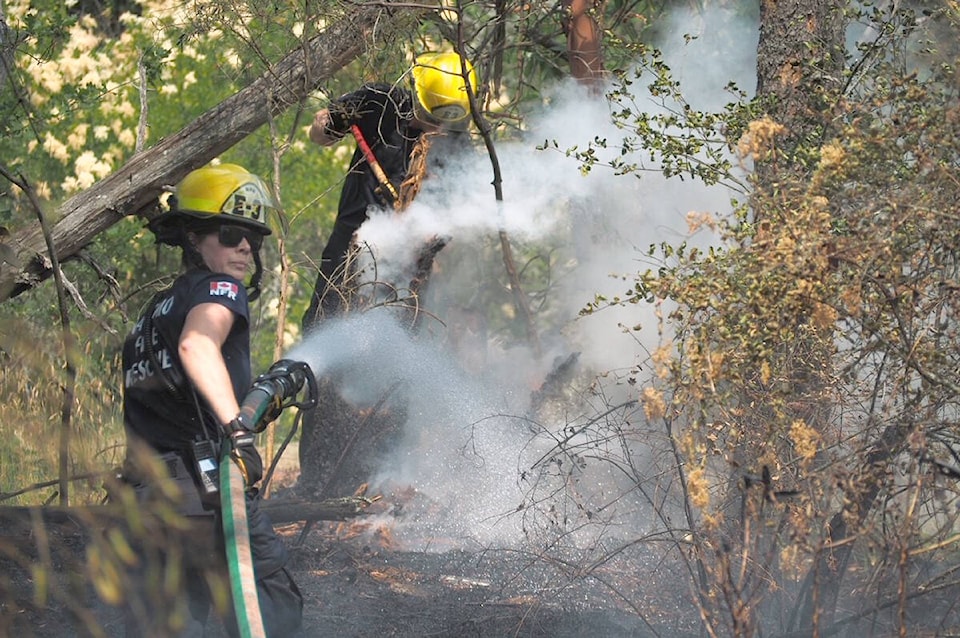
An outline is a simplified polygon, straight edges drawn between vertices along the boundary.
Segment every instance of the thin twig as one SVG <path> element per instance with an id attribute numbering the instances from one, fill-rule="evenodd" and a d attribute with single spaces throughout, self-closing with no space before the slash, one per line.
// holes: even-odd
<path id="1" fill-rule="evenodd" d="M 61 478 L 35 483 L 11 492 L 0 493 L 0 502 L 14 498 L 30 492 L 59 485 L 61 482 Z M 72 482 L 109 477 L 110 472 L 95 472 L 77 475 L 67 478 L 67 481 Z"/>
<path id="2" fill-rule="evenodd" d="M 65 506 L 69 504 L 69 482 L 67 478 L 69 469 L 69 457 L 70 427 L 72 406 L 75 394 L 76 372 L 75 360 L 76 346 L 71 330 L 65 292 L 64 280 L 51 231 L 33 186 L 22 175 L 15 177 L 4 166 L 0 165 L 0 173 L 13 184 L 20 188 L 27 196 L 37 215 L 48 251 L 57 294 L 58 306 L 60 316 L 64 349 L 66 380 L 62 387 L 63 393 L 61 408 L 61 425 L 59 447 L 60 503 Z"/>
<path id="3" fill-rule="evenodd" d="M 470 80 L 464 52 L 465 44 L 463 29 L 463 9 L 461 1 L 457 0 L 456 6 L 457 18 L 457 38 L 456 49 L 460 55 L 461 69 L 468 96 L 472 117 L 484 142 L 491 164 L 494 176 L 492 181 L 495 191 L 495 197 L 498 204 L 498 215 L 502 215 L 502 205 L 503 199 L 501 170 L 490 128 L 481 113 L 478 99 Z M 536 358 L 539 359 L 542 353 L 539 337 L 534 324 L 530 305 L 519 279 L 508 234 L 502 226 L 498 232 L 504 266 L 510 281 L 510 287 L 515 305 L 520 315 L 524 319 L 527 337 Z"/>
<path id="4" fill-rule="evenodd" d="M 106 332 L 111 335 L 115 336 L 119 333 L 108 324 L 91 312 L 76 286 L 66 276 L 61 273 L 65 290 L 69 293 L 75 304 L 85 318 L 96 323 Z"/>

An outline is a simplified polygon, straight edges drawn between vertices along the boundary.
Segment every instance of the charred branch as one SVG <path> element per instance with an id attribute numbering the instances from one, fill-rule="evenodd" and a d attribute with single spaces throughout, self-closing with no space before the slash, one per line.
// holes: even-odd
<path id="1" fill-rule="evenodd" d="M 0 506 L 0 529 L 5 537 L 31 533 L 36 525 L 41 524 L 48 530 L 56 530 L 65 535 L 81 531 L 85 527 L 100 527 L 112 521 L 122 519 L 124 515 L 123 507 L 118 504 L 61 507 L 57 506 Z M 314 501 L 297 498 L 281 498 L 262 500 L 259 506 L 276 525 L 298 522 L 319 521 L 343 521 L 365 515 L 367 508 L 377 499 L 363 496 L 351 496 Z"/>
<path id="2" fill-rule="evenodd" d="M 556 357 L 553 367 L 540 387 L 531 394 L 531 403 L 527 414 L 534 415 L 550 400 L 562 395 L 563 389 L 573 378 L 577 370 L 577 363 L 581 353 L 575 352 L 564 358 Z"/>

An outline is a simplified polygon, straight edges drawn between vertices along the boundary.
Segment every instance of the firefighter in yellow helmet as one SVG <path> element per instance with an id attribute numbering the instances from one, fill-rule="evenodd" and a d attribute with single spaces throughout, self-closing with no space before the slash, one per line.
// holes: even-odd
<path id="1" fill-rule="evenodd" d="M 311 141 L 323 146 L 331 145 L 349 135 L 355 138 L 357 146 L 341 192 L 335 225 L 321 256 L 320 269 L 310 306 L 303 318 L 304 329 L 309 329 L 322 317 L 337 313 L 341 309 L 344 266 L 354 234 L 366 219 L 370 208 L 403 209 L 415 196 L 424 173 L 425 159 L 436 134 L 443 134 L 446 141 L 455 140 L 468 129 L 471 119 L 471 93 L 475 94 L 479 87 L 477 72 L 469 61 L 464 62 L 458 52 L 428 53 L 417 56 L 410 72 L 410 88 L 382 83 L 370 83 L 340 97 L 316 114 L 309 132 Z"/>
<path id="2" fill-rule="evenodd" d="M 128 452 L 123 478 L 134 488 L 138 501 L 147 502 L 157 493 L 179 492 L 182 513 L 198 534 L 213 536 L 213 556 L 184 556 L 186 598 L 190 613 L 183 635 L 201 635 L 214 595 L 207 589 L 205 572 L 213 568 L 224 578 L 227 571 L 216 482 L 208 479 L 226 445 L 245 479 L 247 490 L 247 516 L 262 616 L 269 636 L 288 636 L 302 624 L 302 598 L 285 567 L 289 558 L 285 547 L 258 506 L 256 491 L 264 469 L 251 432 L 240 426 L 239 404 L 252 385 L 249 299 L 256 294 L 262 270 L 258 253 L 265 236 L 272 234 L 266 217 L 276 204 L 262 179 L 233 163 L 193 170 L 177 186 L 169 210 L 149 224 L 159 243 L 181 247 L 183 270 L 169 287 L 155 294 L 123 344 L 123 412 Z M 169 610 L 155 610 L 149 605 L 140 613 L 128 616 L 128 635 L 169 635 Z M 168 480 L 144 471 L 144 455 L 161 460 L 170 475 Z M 238 633 L 232 614 L 223 618 L 232 636 Z M 253 265 L 257 269 L 249 286 L 244 282 Z M 144 576 L 137 580 L 146 590 L 151 578 Z M 140 593 L 149 604 L 150 592 Z"/>
<path id="3" fill-rule="evenodd" d="M 248 287 L 252 301 L 259 295 L 259 286 L 262 275 L 262 266 L 259 251 L 263 238 L 272 232 L 267 223 L 267 213 L 275 207 L 272 196 L 261 178 L 234 164 L 221 164 L 201 168 L 191 172 L 178 184 L 170 202 L 170 211 L 154 219 L 149 226 L 154 233 L 158 242 L 183 248 L 183 264 L 186 268 L 203 266 L 200 256 L 187 235 L 192 231 L 202 231 L 223 227 L 229 231 L 235 228 L 237 236 L 244 234 L 250 246 L 255 269 Z"/>

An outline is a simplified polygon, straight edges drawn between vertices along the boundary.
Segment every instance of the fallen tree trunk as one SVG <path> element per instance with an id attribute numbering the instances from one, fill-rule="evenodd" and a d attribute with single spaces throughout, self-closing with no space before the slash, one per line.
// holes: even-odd
<path id="1" fill-rule="evenodd" d="M 75 255 L 98 235 L 126 216 L 144 215 L 154 207 L 165 188 L 175 184 L 190 171 L 207 163 L 252 133 L 270 118 L 301 102 L 325 80 L 357 57 L 374 42 L 373 33 L 377 31 L 376 42 L 382 41 L 384 29 L 402 29 L 404 15 L 414 19 L 423 9 L 416 10 L 392 0 L 357 5 L 350 15 L 302 44 L 247 87 L 206 112 L 182 130 L 161 140 L 154 146 L 134 156 L 116 172 L 63 203 L 52 217 L 58 220 L 51 231 L 57 254 L 62 262 Z M 51 275 L 51 265 L 41 228 L 35 224 L 17 232 L 3 243 L 15 250 L 17 264 L 4 263 L 0 271 L 0 303 L 34 287 Z M 389 9 L 389 19 L 383 20 L 383 14 Z"/>
<path id="2" fill-rule="evenodd" d="M 374 500 L 368 498 L 356 496 L 326 499 L 318 502 L 313 502 L 297 499 L 271 499 L 261 502 L 261 509 L 268 514 L 272 522 L 276 524 L 293 522 L 326 520 L 327 521 L 343 521 L 364 515 L 367 508 Z"/>

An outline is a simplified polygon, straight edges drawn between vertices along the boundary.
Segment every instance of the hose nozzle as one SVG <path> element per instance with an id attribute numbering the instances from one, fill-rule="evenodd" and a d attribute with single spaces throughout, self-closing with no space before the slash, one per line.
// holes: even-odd
<path id="1" fill-rule="evenodd" d="M 318 391 L 315 378 L 310 368 L 305 362 L 286 359 L 281 359 L 274 363 L 268 371 L 257 378 L 241 404 L 237 419 L 243 427 L 254 432 L 260 432 L 271 422 L 275 420 L 284 409 L 295 405 L 303 409 L 312 408 L 316 403 Z M 294 401 L 306 383 L 308 390 L 308 395 L 305 401 L 299 402 Z"/>

